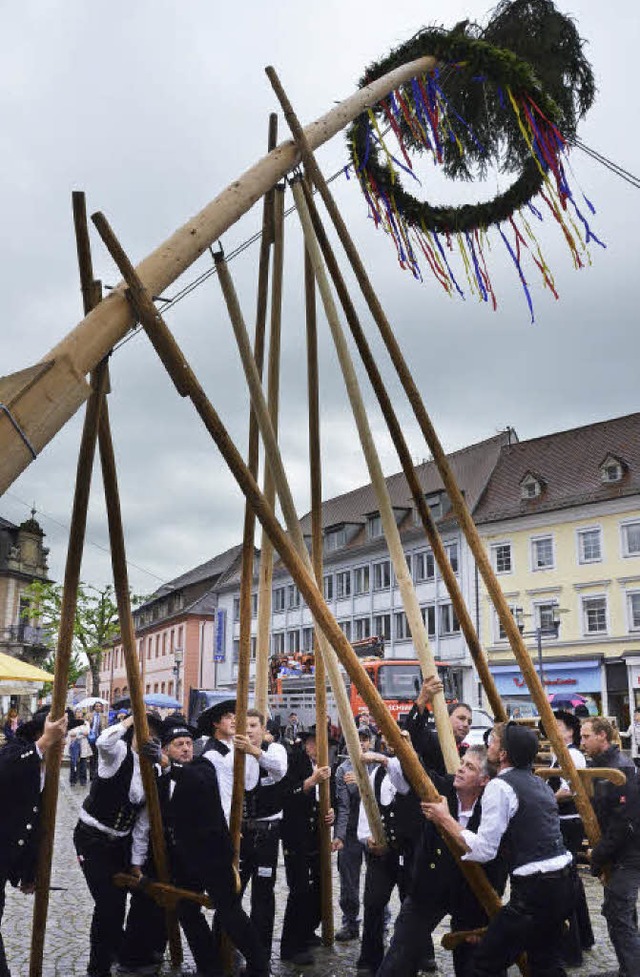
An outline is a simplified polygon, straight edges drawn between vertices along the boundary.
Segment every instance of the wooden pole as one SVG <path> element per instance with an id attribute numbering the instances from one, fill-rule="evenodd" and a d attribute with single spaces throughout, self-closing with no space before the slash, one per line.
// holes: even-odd
<path id="1" fill-rule="evenodd" d="M 276 189 L 273 207 L 273 231 L 274 239 L 273 272 L 267 384 L 268 409 L 274 431 L 277 438 L 279 407 L 282 298 L 282 289 L 284 258 L 284 204 L 285 186 L 280 184 Z M 273 547 L 263 529 L 261 533 L 257 633 L 257 647 L 260 652 L 260 662 L 256 661 L 256 707 L 266 715 L 268 707 L 268 695 L 270 634 L 272 594 Z M 273 506 L 275 498 L 275 487 L 270 466 L 265 464 L 264 477 L 264 495 Z M 258 674 L 261 680 L 258 687 Z"/>
<path id="2" fill-rule="evenodd" d="M 216 444 L 243 493 L 249 500 L 260 522 L 268 531 L 273 544 L 300 590 L 325 641 L 330 644 L 350 678 L 354 682 L 382 732 L 398 757 L 409 781 L 421 800 L 437 800 L 439 795 L 410 744 L 406 742 L 379 693 L 369 679 L 362 665 L 327 606 L 311 570 L 306 547 L 299 553 L 267 503 L 257 483 L 248 470 L 240 454 L 190 366 L 185 364 L 185 359 L 175 339 L 159 314 L 105 218 L 99 213 L 92 218 L 111 254 L 128 284 L 136 312 L 156 352 L 163 351 L 163 361 L 175 386 L 179 378 L 184 378 L 190 398 L 205 427 Z M 460 866 L 472 889 L 490 917 L 502 907 L 499 898 L 489 883 L 480 865 L 465 861 Z M 458 860 L 461 852 L 457 841 L 444 833 L 443 839 Z"/>
<path id="3" fill-rule="evenodd" d="M 81 378 L 94 368 L 136 322 L 126 299 L 124 285 L 115 290 L 58 344 L 44 360 L 56 360 L 52 370 L 67 378 L 55 387 L 55 400 L 43 400 L 36 385 L 16 408 L 17 417 L 37 454 L 75 412 L 91 391 Z M 235 180 L 214 200 L 176 232 L 137 267 L 139 280 L 152 295 L 159 295 L 171 284 L 263 195 L 297 165 L 299 158 L 295 146 L 289 141 L 279 146 Z M 405 81 L 434 67 L 436 59 L 424 57 L 399 68 L 354 93 L 304 130 L 314 150 L 329 140 L 360 114 Z M 0 416 L 0 495 L 4 492 L 33 459 L 32 453 L 6 416 Z M 46 386 L 50 371 L 40 381 Z"/>
<path id="4" fill-rule="evenodd" d="M 135 632 L 132 618 L 125 546 L 117 479 L 116 464 L 111 434 L 107 402 L 105 397 L 100 413 L 99 430 L 99 447 L 108 519 L 112 566 L 121 637 L 134 722 L 135 737 L 139 747 L 150 738 L 136 649 Z M 159 883 L 169 883 L 169 870 L 154 767 L 144 757 L 140 757 L 140 769 L 149 817 L 151 843 L 156 873 Z M 182 951 L 179 927 L 174 913 L 167 912 L 167 923 L 172 965 L 177 966 L 182 962 Z"/>
<path id="5" fill-rule="evenodd" d="M 313 569 L 318 587 L 323 588 L 322 486 L 321 467 L 317 325 L 313 269 L 306 248 L 304 254 L 307 353 L 310 481 Z M 329 947 L 334 941 L 333 898 L 331 852 L 331 829 L 325 820 L 331 806 L 330 781 L 324 781 L 319 785 L 320 803 L 320 818 L 318 827 L 320 843 L 320 880 L 322 935 L 323 944 Z M 329 766 L 327 715 L 326 670 L 319 644 L 314 634 L 314 646 L 316 714 L 316 737 L 318 766 Z M 328 649 L 328 654 L 333 655 L 332 649 Z"/>
<path id="6" fill-rule="evenodd" d="M 246 502 L 244 517 L 240 589 L 238 674 L 236 692 L 236 735 L 246 735 L 246 717 L 249 695 L 251 652 L 252 591 L 253 587 L 255 548 L 255 516 L 250 506 Z M 241 833 L 246 759 L 243 751 L 235 750 L 234 755 L 233 784 L 230 817 L 230 832 L 234 850 L 234 864 L 239 870 L 240 859 Z M 267 233 L 263 238 L 261 249 L 258 285 L 258 303 L 254 344 L 254 353 L 257 370 L 261 377 L 264 355 L 264 335 L 269 254 Z M 259 462 L 259 431 L 253 409 L 249 408 L 248 467 L 254 478 L 257 478 Z M 267 229 L 272 205 L 265 195 L 263 215 L 263 230 Z M 275 124 L 273 115 L 269 123 L 269 149 L 275 142 Z M 262 261 L 264 252 L 267 260 Z"/>
<path id="7" fill-rule="evenodd" d="M 312 224 L 326 264 L 337 292 L 353 337 L 386 421 L 413 498 L 442 577 L 452 601 L 452 605 L 496 721 L 506 721 L 507 715 L 462 593 L 418 478 L 404 434 L 384 382 L 374 358 L 322 222 L 307 180 L 302 184 Z"/>
<path id="8" fill-rule="evenodd" d="M 427 633 L 406 561 L 385 478 L 369 424 L 356 373 L 336 310 L 300 181 L 292 182 L 294 198 L 303 229 L 305 240 L 321 295 L 366 461 L 374 489 L 388 548 L 416 652 L 421 665 L 423 677 L 437 674 L 437 668 L 428 640 Z M 439 692 L 433 699 L 433 710 L 442 751 L 447 771 L 452 774 L 458 769 L 460 760 L 451 725 L 443 692 Z"/>
<path id="9" fill-rule="evenodd" d="M 311 154 L 305 161 L 327 208 L 374 320 L 379 330 L 439 471 L 454 511 L 477 565 L 545 727 L 550 730 L 549 738 L 561 766 L 567 770 L 579 812 L 591 845 L 595 845 L 600 836 L 598 823 L 583 785 L 579 778 L 568 749 L 558 734 L 550 705 L 534 666 L 486 553 L 483 544 L 425 407 L 417 387 L 347 228 L 323 179 L 315 180 L 319 172 Z M 300 130 L 290 105 L 273 69 L 266 69 L 281 103 L 288 122 L 301 144 L 306 132 Z"/>

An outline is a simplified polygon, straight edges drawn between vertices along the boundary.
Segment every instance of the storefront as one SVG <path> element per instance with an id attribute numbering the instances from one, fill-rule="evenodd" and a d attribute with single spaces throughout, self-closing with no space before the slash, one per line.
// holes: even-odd
<path id="1" fill-rule="evenodd" d="M 572 696 L 578 695 L 585 699 L 590 712 L 599 713 L 602 702 L 602 667 L 600 659 L 585 659 L 583 660 L 545 662 L 543 666 L 543 684 L 547 692 L 562 700 L 571 700 Z M 519 714 L 524 715 L 532 712 L 530 707 L 531 697 L 521 672 L 516 663 L 506 665 L 490 665 L 490 670 L 493 676 L 499 694 L 506 704 L 521 709 Z"/>

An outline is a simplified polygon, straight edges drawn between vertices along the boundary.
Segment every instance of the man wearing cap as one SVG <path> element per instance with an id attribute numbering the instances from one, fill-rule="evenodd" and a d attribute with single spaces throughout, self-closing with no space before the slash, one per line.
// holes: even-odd
<path id="1" fill-rule="evenodd" d="M 97 773 L 81 809 L 73 837 L 79 863 L 95 904 L 90 933 L 90 952 L 87 977 L 109 977 L 112 963 L 120 958 L 126 907 L 127 891 L 112 884 L 113 875 L 120 871 L 140 875 L 147 856 L 149 837 L 149 824 L 146 802 L 133 726 L 133 715 L 108 727 L 100 734 L 96 743 L 98 756 Z M 148 719 L 152 728 L 159 728 L 160 718 L 150 713 Z"/>
<path id="2" fill-rule="evenodd" d="M 360 795 L 351 759 L 347 757 L 336 769 L 335 779 L 336 816 L 332 849 L 338 852 L 338 867 L 340 882 L 340 897 L 339 902 L 342 915 L 342 926 L 335 935 L 336 942 L 345 942 L 359 938 L 360 880 L 364 849 L 357 835 L 357 831 L 360 802 Z M 371 730 L 368 726 L 360 726 L 357 731 L 362 752 L 369 751 L 373 747 Z"/>
<path id="3" fill-rule="evenodd" d="M 503 839 L 506 844 L 511 887 L 509 902 L 492 918 L 476 952 L 474 977 L 494 977 L 513 963 L 522 952 L 527 953 L 531 977 L 562 977 L 566 974 L 559 958 L 564 920 L 572 908 L 573 886 L 571 875 L 571 856 L 563 842 L 556 800 L 546 784 L 533 773 L 532 765 L 538 751 L 538 737 L 534 731 L 515 723 L 498 723 L 490 735 L 487 754 L 489 761 L 497 767 L 498 774 L 484 790 L 480 824 L 475 832 L 463 827 L 451 814 L 446 799 L 422 805 L 426 816 L 459 841 L 466 851 L 462 859 L 485 863 L 495 858 Z"/>
<path id="4" fill-rule="evenodd" d="M 202 757 L 193 758 L 193 742 L 194 730 L 171 716 L 163 725 L 161 734 L 162 754 L 155 743 L 145 744 L 144 753 L 150 759 L 161 762 L 162 774 L 159 781 L 159 795 L 167 840 L 173 880 L 178 887 L 205 892 L 210 896 L 220 925 L 246 959 L 245 977 L 267 977 L 269 970 L 269 958 L 253 925 L 242 907 L 237 876 L 233 867 L 233 848 L 226 818 L 223 811 L 214 766 Z M 199 975 L 203 977 L 221 977 L 223 972 L 216 940 L 198 903 L 182 899 L 178 904 L 178 916 L 195 960 Z"/>
<path id="5" fill-rule="evenodd" d="M 236 701 L 229 699 L 213 705 L 201 713 L 197 721 L 197 734 L 210 737 L 206 742 L 202 755 L 215 767 L 223 810 L 228 823 L 230 817 L 233 787 L 234 752 L 236 725 L 235 719 Z M 245 765 L 245 792 L 254 786 L 259 775 L 257 758 L 247 753 Z"/>
<path id="6" fill-rule="evenodd" d="M 0 750 L 0 795 L 3 799 L 0 817 L 0 923 L 3 915 L 6 881 L 28 893 L 33 893 L 35 889 L 38 852 L 38 831 L 41 805 L 40 794 L 43 786 L 48 754 L 51 748 L 63 742 L 67 730 L 68 718 L 67 712 L 57 722 L 50 721 L 43 712 L 17 729 L 16 736 L 8 741 Z M 2 939 L 0 934 L 0 977 L 11 977 Z"/>
<path id="7" fill-rule="evenodd" d="M 620 769 L 625 773 L 626 783 L 620 786 L 603 779 L 595 779 L 593 805 L 602 833 L 600 841 L 594 848 L 591 855 L 591 871 L 594 876 L 602 876 L 604 887 L 602 913 L 606 919 L 610 938 L 618 959 L 620 977 L 630 977 L 637 974 L 640 957 L 640 937 L 637 918 L 637 901 L 640 888 L 640 789 L 637 777 L 637 769 L 631 760 L 622 754 L 615 742 L 615 729 L 609 721 L 602 717 L 593 717 L 583 721 L 581 731 L 582 747 L 588 757 L 588 766 Z"/>

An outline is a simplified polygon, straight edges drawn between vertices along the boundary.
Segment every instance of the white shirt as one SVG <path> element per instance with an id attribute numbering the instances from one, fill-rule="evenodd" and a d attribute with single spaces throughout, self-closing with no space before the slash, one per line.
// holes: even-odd
<path id="1" fill-rule="evenodd" d="M 127 745 L 122 738 L 127 730 L 122 723 L 117 723 L 103 730 L 96 742 L 98 753 L 98 777 L 108 779 L 115 775 L 127 756 Z M 138 812 L 131 833 L 132 840 L 131 865 L 141 866 L 146 860 L 149 842 L 149 819 L 146 803 Z M 130 802 L 137 805 L 146 801 L 142 781 L 138 754 L 133 751 L 133 771 L 128 796 Z M 128 836 L 128 831 L 120 831 L 103 825 L 81 807 L 78 818 L 84 823 L 101 831 L 111 837 L 119 838 Z"/>
<path id="2" fill-rule="evenodd" d="M 570 745 L 568 748 L 576 769 L 582 769 L 586 768 L 586 759 L 583 753 L 577 747 Z M 560 778 L 560 789 L 573 792 L 570 783 L 563 778 Z M 580 818 L 579 812 L 571 814 L 560 814 L 560 819 L 576 819 Z M 552 752 L 551 757 L 551 766 L 553 767 L 557 762 L 556 756 Z"/>
<path id="3" fill-rule="evenodd" d="M 472 832 L 465 828 L 462 832 L 462 838 L 471 851 L 462 856 L 463 860 L 485 863 L 495 858 L 502 838 L 507 829 L 509 822 L 517 812 L 519 805 L 517 795 L 511 786 L 503 779 L 503 775 L 512 767 L 501 771 L 485 788 L 482 800 L 482 818 L 477 832 Z M 527 863 L 517 868 L 511 873 L 515 876 L 523 876 L 560 870 L 571 862 L 572 857 L 569 852 L 551 858 Z"/>
<path id="4" fill-rule="evenodd" d="M 286 775 L 288 764 L 288 756 L 285 747 L 278 743 L 273 742 L 268 745 L 267 750 L 262 750 L 261 757 L 257 761 L 256 771 L 251 786 L 247 786 L 247 777 L 245 777 L 245 790 L 251 790 L 256 787 L 259 777 L 261 786 L 267 786 L 279 782 Z M 258 820 L 264 821 L 281 820 L 284 812 L 280 811 L 273 815 Z"/>
<path id="5" fill-rule="evenodd" d="M 361 843 L 366 845 L 367 840 L 372 837 L 372 834 L 364 806 L 360 801 L 357 831 L 357 835 L 358 839 Z M 381 783 L 380 790 L 380 805 L 387 806 L 393 802 L 397 791 L 387 771 Z M 369 773 L 369 778 L 373 789 L 375 776 L 379 768 L 379 764 L 374 764 L 372 769 Z"/>
<path id="6" fill-rule="evenodd" d="M 224 756 L 213 748 L 202 755 L 214 766 L 217 775 L 222 807 L 228 823 L 230 818 L 233 788 L 234 746 L 233 739 L 221 741 L 229 748 L 229 752 Z M 257 783 L 259 775 L 259 766 L 256 758 L 247 754 L 245 758 L 245 791 L 251 790 Z"/>

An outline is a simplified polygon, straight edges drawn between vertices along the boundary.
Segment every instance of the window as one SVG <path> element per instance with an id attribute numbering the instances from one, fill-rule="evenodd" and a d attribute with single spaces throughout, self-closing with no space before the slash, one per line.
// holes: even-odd
<path id="1" fill-rule="evenodd" d="M 233 597 L 233 621 L 239 621 L 240 617 L 240 597 Z"/>
<path id="2" fill-rule="evenodd" d="M 273 611 L 277 613 L 285 610 L 286 587 L 278 587 L 273 589 Z"/>
<path id="3" fill-rule="evenodd" d="M 325 550 L 328 552 L 334 551 L 344 546 L 346 541 L 346 531 L 344 526 L 337 529 L 325 532 L 324 543 L 325 541 Z"/>
<path id="4" fill-rule="evenodd" d="M 156 658 L 160 658 L 160 636 L 158 633 L 156 636 Z"/>
<path id="5" fill-rule="evenodd" d="M 542 632 L 553 633 L 556 631 L 556 625 L 554 621 L 554 615 L 556 608 L 556 602 L 540 603 L 535 605 L 535 624 L 536 628 L 540 628 Z"/>
<path id="6" fill-rule="evenodd" d="M 445 544 L 445 550 L 453 571 L 456 575 L 458 572 L 458 543 L 456 542 Z"/>
<path id="7" fill-rule="evenodd" d="M 507 640 L 507 635 L 499 618 L 496 613 L 496 624 L 497 628 L 498 640 Z M 516 616 L 516 611 L 517 609 L 515 605 L 510 605 L 509 609 L 514 617 Z"/>
<path id="8" fill-rule="evenodd" d="M 621 463 L 616 457 L 609 455 L 600 466 L 601 478 L 604 483 L 608 483 L 620 481 L 623 476 L 623 467 Z"/>
<path id="9" fill-rule="evenodd" d="M 439 606 L 440 634 L 445 635 L 459 633 L 460 629 L 460 625 L 453 608 L 452 604 L 443 604 Z"/>
<path id="10" fill-rule="evenodd" d="M 175 634 L 174 629 L 171 629 L 170 636 L 170 652 L 172 655 L 174 650 L 175 644 Z"/>
<path id="11" fill-rule="evenodd" d="M 405 640 L 411 637 L 407 618 L 405 612 L 396 612 L 394 615 L 394 627 L 396 640 Z"/>
<path id="12" fill-rule="evenodd" d="M 163 631 L 162 638 L 162 657 L 166 656 L 167 650 L 167 633 Z"/>
<path id="13" fill-rule="evenodd" d="M 370 589 L 370 569 L 369 565 L 366 565 L 353 570 L 353 586 L 354 594 L 357 595 L 368 593 Z"/>
<path id="14" fill-rule="evenodd" d="M 272 635 L 272 654 L 277 655 L 283 655 L 285 652 L 285 632 L 274 632 Z"/>
<path id="15" fill-rule="evenodd" d="M 258 599 L 258 594 L 253 592 L 251 599 L 251 614 L 252 618 L 257 617 Z"/>
<path id="16" fill-rule="evenodd" d="M 168 682 L 167 690 L 167 694 L 171 696 L 173 695 L 173 679 Z"/>
<path id="17" fill-rule="evenodd" d="M 341 599 L 349 597 L 351 594 L 351 570 L 347 570 L 336 573 L 336 586 L 337 598 Z"/>
<path id="18" fill-rule="evenodd" d="M 385 640 L 391 640 L 391 618 L 390 614 L 374 615 L 373 622 L 373 631 L 375 635 L 384 639 Z"/>
<path id="19" fill-rule="evenodd" d="M 166 684 L 164 681 L 162 681 L 160 690 L 162 694 L 165 694 L 165 690 Z"/>
<path id="20" fill-rule="evenodd" d="M 360 618 L 355 618 L 353 623 L 354 631 L 354 640 L 359 641 L 371 637 L 371 619 L 368 617 L 362 617 Z"/>
<path id="21" fill-rule="evenodd" d="M 300 593 L 298 587 L 294 584 L 289 584 L 287 588 L 288 604 L 288 608 L 296 608 L 300 606 Z"/>
<path id="22" fill-rule="evenodd" d="M 152 653 L 152 644 L 153 640 L 151 636 L 149 636 L 147 643 L 147 659 L 151 659 Z"/>
<path id="23" fill-rule="evenodd" d="M 388 589 L 390 585 L 390 564 L 389 560 L 384 560 L 373 564 L 373 590 L 379 590 Z"/>
<path id="24" fill-rule="evenodd" d="M 233 665 L 238 664 L 239 660 L 239 641 L 238 637 L 233 639 L 232 661 Z"/>
<path id="25" fill-rule="evenodd" d="M 289 654 L 297 654 L 300 650 L 300 633 L 298 629 L 287 633 L 287 650 Z"/>
<path id="26" fill-rule="evenodd" d="M 629 631 L 640 631 L 640 592 L 627 594 L 628 601 L 629 621 Z"/>
<path id="27" fill-rule="evenodd" d="M 493 566 L 496 573 L 511 573 L 513 568 L 512 561 L 511 543 L 494 544 L 491 548 L 491 553 Z"/>
<path id="28" fill-rule="evenodd" d="M 553 536 L 546 536 L 532 539 L 532 569 L 534 570 L 553 568 L 554 564 L 553 543 Z"/>
<path id="29" fill-rule="evenodd" d="M 314 646 L 314 627 L 305 627 L 302 631 L 302 651 L 308 653 L 313 652 Z"/>
<path id="30" fill-rule="evenodd" d="M 636 556 L 640 555 L 640 521 L 638 522 L 632 522 L 622 525 L 621 529 L 622 531 L 623 553 L 624 557 L 631 556 Z"/>
<path id="31" fill-rule="evenodd" d="M 438 519 L 442 514 L 442 498 L 440 493 L 435 493 L 437 494 L 425 495 L 425 500 L 431 512 L 433 519 Z"/>
<path id="32" fill-rule="evenodd" d="M 183 642 L 183 627 L 181 624 L 178 629 L 178 647 L 182 648 L 184 647 Z"/>
<path id="33" fill-rule="evenodd" d="M 348 641 L 351 641 L 351 620 L 345 620 L 343 621 L 337 621 L 339 627 L 340 627 Z"/>
<path id="34" fill-rule="evenodd" d="M 578 533 L 578 547 L 579 561 L 581 564 L 600 561 L 602 559 L 601 536 L 600 528 L 591 529 L 581 530 Z"/>
<path id="35" fill-rule="evenodd" d="M 532 475 L 527 475 L 522 481 L 520 486 L 521 492 L 521 498 L 526 500 L 536 498 L 541 494 L 542 490 L 541 482 Z"/>
<path id="36" fill-rule="evenodd" d="M 435 636 L 436 632 L 436 618 L 435 605 L 431 604 L 421 607 L 421 612 L 423 620 L 428 636 L 431 637 Z"/>
<path id="37" fill-rule="evenodd" d="M 325 601 L 329 601 L 333 600 L 334 594 L 334 579 L 333 574 L 328 574 L 323 577 L 323 589 Z"/>
<path id="38" fill-rule="evenodd" d="M 433 554 L 431 550 L 427 550 L 415 554 L 415 578 L 416 582 L 421 582 L 433 579 L 435 575 L 435 566 Z"/>
<path id="39" fill-rule="evenodd" d="M 383 534 L 382 520 L 380 514 L 374 514 L 376 515 L 369 516 L 367 525 L 368 529 L 368 535 L 370 539 L 381 537 Z"/>
<path id="40" fill-rule="evenodd" d="M 155 682 L 153 688 L 153 692 L 156 693 L 158 692 L 158 682 Z"/>
<path id="41" fill-rule="evenodd" d="M 607 610 L 605 597 L 582 597 L 583 625 L 585 635 L 607 633 Z"/>

